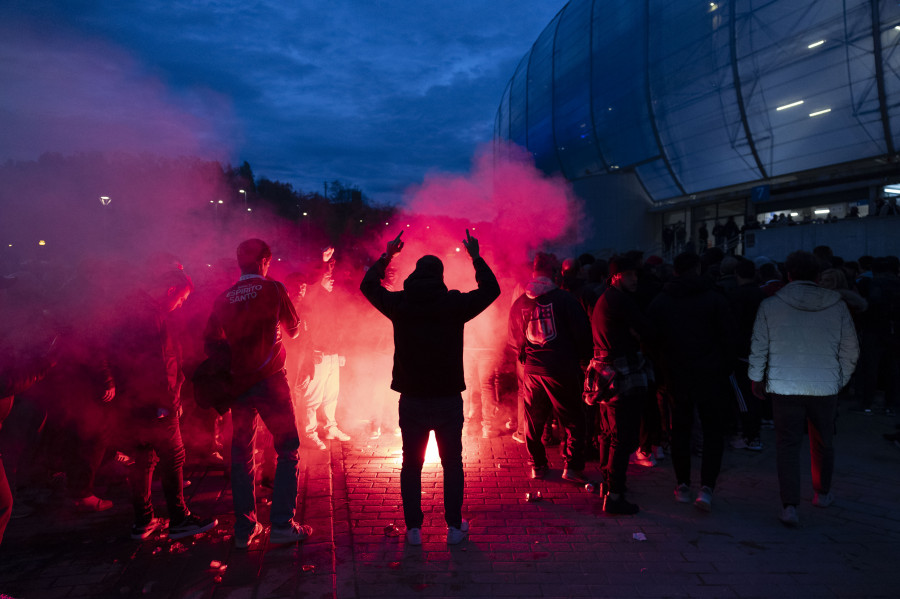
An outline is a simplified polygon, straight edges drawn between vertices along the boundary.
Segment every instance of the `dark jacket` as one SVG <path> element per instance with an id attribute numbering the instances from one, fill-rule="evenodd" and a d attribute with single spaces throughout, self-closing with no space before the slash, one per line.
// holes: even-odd
<path id="1" fill-rule="evenodd" d="M 184 378 L 181 367 L 180 353 L 175 337 L 169 330 L 169 324 L 158 303 L 144 291 L 138 291 L 125 299 L 111 330 L 110 363 L 116 390 L 116 399 L 132 414 L 139 417 L 156 418 L 159 410 L 164 410 L 169 414 L 174 414 L 180 406 L 180 391 Z"/>
<path id="2" fill-rule="evenodd" d="M 650 305 L 649 314 L 657 333 L 658 359 L 662 359 L 664 372 L 671 382 L 689 383 L 713 376 L 726 376 L 732 372 L 736 353 L 736 324 L 725 297 L 719 292 L 715 291 L 706 279 L 691 274 L 677 277 L 667 284 L 663 291 Z"/>
<path id="3" fill-rule="evenodd" d="M 653 334 L 653 328 L 649 319 L 640 309 L 635 296 L 621 290 L 614 286 L 610 286 L 603 293 L 594 308 L 591 321 L 594 348 L 598 355 L 606 354 L 605 358 L 611 361 L 617 358 L 636 355 L 641 349 L 641 341 L 646 342 Z"/>
<path id="4" fill-rule="evenodd" d="M 754 281 L 733 288 L 725 293 L 736 321 L 737 335 L 735 346 L 738 357 L 746 361 L 750 353 L 750 344 L 757 312 L 760 304 L 766 298 L 765 294 Z"/>
<path id="5" fill-rule="evenodd" d="M 508 324 L 510 345 L 517 351 L 526 373 L 550 377 L 567 374 L 589 363 L 592 352 L 590 323 L 582 306 L 570 293 L 556 287 L 549 279 L 541 277 L 528 284 L 526 291 L 513 304 L 510 311 Z"/>
<path id="6" fill-rule="evenodd" d="M 383 256 L 367 270 L 359 289 L 373 306 L 390 319 L 393 325 L 394 353 L 391 389 L 401 393 L 418 397 L 439 397 L 461 392 L 465 389 L 463 362 L 464 325 L 488 307 L 500 294 L 500 287 L 493 273 L 482 257 L 473 261 L 478 289 L 467 292 L 447 289 L 441 277 L 419 276 L 415 270 L 405 281 L 403 291 L 388 291 L 381 284 L 389 260 Z"/>

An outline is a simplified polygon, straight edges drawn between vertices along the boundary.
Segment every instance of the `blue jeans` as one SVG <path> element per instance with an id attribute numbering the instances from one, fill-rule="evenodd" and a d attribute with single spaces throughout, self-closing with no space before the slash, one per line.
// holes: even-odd
<path id="1" fill-rule="evenodd" d="M 464 486 L 464 475 L 462 459 L 463 400 L 461 394 L 440 397 L 424 398 L 401 394 L 399 402 L 399 424 L 402 436 L 402 463 L 400 481 L 405 523 L 407 528 L 420 528 L 425 520 L 421 507 L 421 477 L 430 431 L 434 430 L 443 470 L 445 520 L 448 526 L 457 528 L 461 527 Z"/>
<path id="2" fill-rule="evenodd" d="M 243 536 L 250 534 L 256 523 L 253 450 L 256 431 L 256 420 L 257 414 L 272 434 L 277 457 L 271 513 L 271 523 L 274 528 L 284 528 L 290 526 L 296 510 L 298 479 L 299 441 L 287 378 L 284 369 L 256 384 L 238 398 L 232 408 L 233 430 L 232 455 L 232 488 L 235 517 L 235 534 Z"/>

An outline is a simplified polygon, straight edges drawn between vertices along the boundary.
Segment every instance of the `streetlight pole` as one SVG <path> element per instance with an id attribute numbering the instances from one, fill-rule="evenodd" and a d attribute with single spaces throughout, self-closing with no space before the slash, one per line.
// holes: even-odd
<path id="1" fill-rule="evenodd" d="M 103 225 L 104 231 L 106 238 L 106 242 L 109 243 L 109 226 L 108 207 L 111 202 L 111 198 L 108 196 L 100 196 L 100 202 L 103 207 L 102 209 L 103 213 Z"/>

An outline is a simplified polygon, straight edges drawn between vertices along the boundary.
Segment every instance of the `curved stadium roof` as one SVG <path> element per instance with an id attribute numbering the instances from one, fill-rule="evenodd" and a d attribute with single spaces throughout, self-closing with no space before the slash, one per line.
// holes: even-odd
<path id="1" fill-rule="evenodd" d="M 723 0 L 716 2 L 689 0 L 572 0 L 557 14 L 519 64 L 506 89 L 495 119 L 495 137 L 527 147 L 541 169 L 573 180 L 632 169 L 653 202 L 867 158 L 894 156 L 900 146 L 900 2 L 885 0 Z"/>

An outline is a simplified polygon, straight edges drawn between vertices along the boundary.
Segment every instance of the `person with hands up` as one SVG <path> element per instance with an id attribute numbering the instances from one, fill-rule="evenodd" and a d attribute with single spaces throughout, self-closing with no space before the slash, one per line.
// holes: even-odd
<path id="1" fill-rule="evenodd" d="M 387 244 L 385 253 L 368 269 L 360 286 L 362 293 L 374 307 L 393 323 L 394 351 L 391 388 L 399 393 L 399 421 L 402 437 L 403 455 L 400 478 L 404 516 L 409 545 L 420 545 L 424 516 L 421 506 L 421 475 L 430 431 L 434 430 L 443 468 L 445 522 L 447 526 L 447 544 L 458 544 L 468 536 L 469 524 L 462 519 L 464 476 L 462 457 L 463 401 L 461 393 L 465 388 L 463 365 L 463 340 L 465 323 L 473 319 L 500 296 L 500 287 L 494 274 L 480 255 L 478 242 L 467 230 L 464 245 L 473 263 L 477 288 L 467 292 L 447 289 L 443 279 L 443 262 L 435 255 L 425 255 L 417 260 L 415 270 L 404 280 L 402 291 L 388 291 L 381 283 L 390 260 L 403 249 L 402 232 Z"/>

